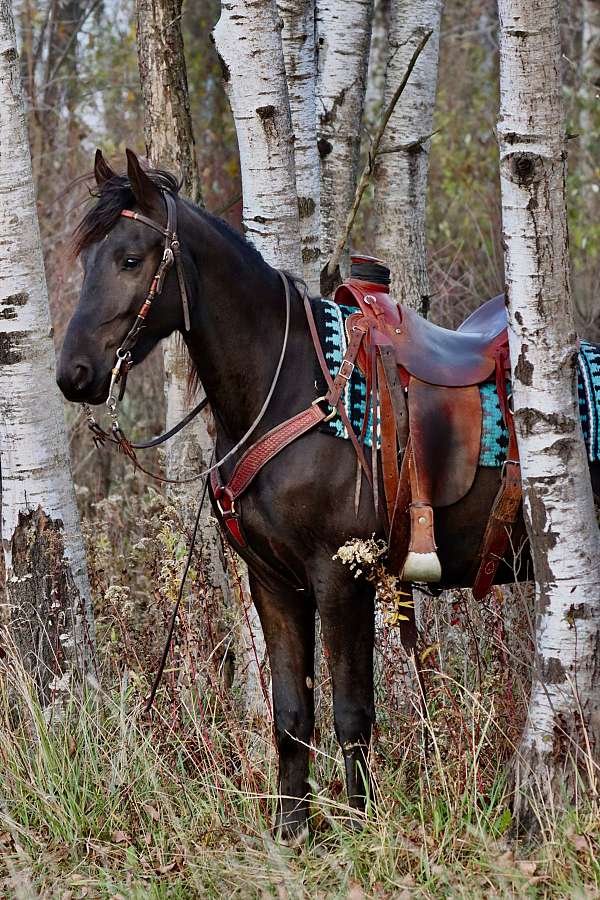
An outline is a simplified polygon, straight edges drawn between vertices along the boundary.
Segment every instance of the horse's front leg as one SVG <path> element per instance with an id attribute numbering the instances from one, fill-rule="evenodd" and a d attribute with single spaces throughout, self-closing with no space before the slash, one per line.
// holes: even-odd
<path id="1" fill-rule="evenodd" d="M 350 806 L 361 812 L 365 811 L 366 799 L 370 790 L 368 767 L 368 754 L 375 714 L 373 676 L 374 618 L 374 592 L 367 583 L 357 581 L 339 564 L 327 558 L 315 566 L 314 591 L 321 619 L 324 649 L 332 679 L 335 730 L 342 749 L 345 765 L 348 799 Z"/>
<path id="2" fill-rule="evenodd" d="M 283 585 L 276 590 L 269 589 L 250 575 L 250 584 L 252 597 L 258 611 L 268 650 L 271 672 L 275 735 L 279 758 L 279 806 L 276 829 L 286 841 L 300 840 L 306 831 L 310 791 L 308 783 L 309 747 L 314 727 L 314 653 L 315 609 L 312 601 L 307 594 Z"/>

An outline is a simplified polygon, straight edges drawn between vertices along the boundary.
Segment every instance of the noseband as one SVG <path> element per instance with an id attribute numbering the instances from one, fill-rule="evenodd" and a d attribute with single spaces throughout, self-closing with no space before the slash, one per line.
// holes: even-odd
<path id="1" fill-rule="evenodd" d="M 165 277 L 175 262 L 180 295 L 183 309 L 185 331 L 190 331 L 189 304 L 179 242 L 177 234 L 177 213 L 175 200 L 169 192 L 162 191 L 167 210 L 167 224 L 165 228 L 153 220 L 139 213 L 127 209 L 123 210 L 120 215 L 131 220 L 138 221 L 163 235 L 165 239 L 163 255 L 151 282 L 148 292 L 132 326 L 116 353 L 116 362 L 113 368 L 108 397 L 106 404 L 111 415 L 115 414 L 117 399 L 113 394 L 115 386 L 120 382 L 118 401 L 122 400 L 126 386 L 127 376 L 132 364 L 132 356 L 131 351 L 138 341 L 153 302 L 162 293 Z"/>

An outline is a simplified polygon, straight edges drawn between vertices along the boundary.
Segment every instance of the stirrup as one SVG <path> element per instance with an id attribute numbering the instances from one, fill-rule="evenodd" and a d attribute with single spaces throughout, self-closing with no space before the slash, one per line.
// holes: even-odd
<path id="1" fill-rule="evenodd" d="M 417 583 L 435 583 L 441 581 L 441 565 L 438 557 L 435 551 L 424 553 L 409 551 L 406 558 L 400 577 L 402 581 Z"/>
<path id="2" fill-rule="evenodd" d="M 411 540 L 408 553 L 400 576 L 401 580 L 409 582 L 416 582 L 435 583 L 441 580 L 441 565 L 437 556 L 433 525 L 433 511 L 430 505 L 421 501 L 414 501 L 410 507 Z"/>

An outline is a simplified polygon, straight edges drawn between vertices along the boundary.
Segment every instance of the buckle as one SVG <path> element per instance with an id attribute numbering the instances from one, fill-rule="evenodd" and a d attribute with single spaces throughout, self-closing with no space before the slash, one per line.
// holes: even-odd
<path id="1" fill-rule="evenodd" d="M 338 376 L 343 377 L 347 382 L 351 377 L 355 367 L 354 363 L 347 359 L 344 359 L 342 363 L 338 372 Z M 344 370 L 345 367 L 348 367 L 348 375 Z"/>
<path id="2" fill-rule="evenodd" d="M 332 420 L 337 414 L 337 408 L 333 407 L 329 404 L 325 395 L 319 397 L 312 401 L 312 406 L 316 406 L 322 402 L 327 404 L 333 411 L 325 417 L 323 421 L 328 422 Z"/>
<path id="3" fill-rule="evenodd" d="M 230 517 L 236 515 L 235 506 L 235 501 L 226 487 L 219 485 L 214 491 L 214 498 L 219 512 L 224 520 Z M 221 502 L 222 497 L 226 497 L 230 504 L 229 508 L 224 508 Z"/>

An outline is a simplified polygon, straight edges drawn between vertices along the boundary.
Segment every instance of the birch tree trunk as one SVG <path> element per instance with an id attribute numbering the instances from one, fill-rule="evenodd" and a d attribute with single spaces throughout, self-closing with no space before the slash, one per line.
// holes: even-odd
<path id="1" fill-rule="evenodd" d="M 182 193 L 197 204 L 202 202 L 190 108 L 181 20 L 182 0 L 137 0 L 137 30 L 138 60 L 144 105 L 144 130 L 147 156 L 153 165 L 160 166 L 183 176 Z M 250 606 L 247 573 L 241 560 L 238 567 L 239 577 L 229 578 L 221 536 L 212 519 L 210 506 L 206 504 L 199 524 L 198 545 L 202 548 L 203 566 L 203 586 L 213 597 L 212 606 L 227 618 L 237 620 L 238 639 L 236 643 L 237 680 L 247 712 L 253 717 L 265 712 L 255 648 L 260 652 L 264 645 L 259 623 L 246 610 Z M 194 421 L 166 444 L 166 473 L 168 478 L 181 479 L 210 465 L 214 446 L 214 427 L 211 412 L 205 409 Z M 190 410 L 187 384 L 188 354 L 179 335 L 174 334 L 165 343 L 164 358 L 167 431 L 182 420 Z M 189 530 L 193 525 L 200 500 L 200 481 L 187 484 L 169 484 L 166 491 Z"/>
<path id="2" fill-rule="evenodd" d="M 294 151 L 303 273 L 304 278 L 311 294 L 317 295 L 320 289 L 320 183 L 316 125 L 315 0 L 278 0 L 278 7 L 283 21 L 282 44 L 290 104 L 291 118 L 294 135 Z"/>
<path id="3" fill-rule="evenodd" d="M 416 43 L 425 30 L 433 32 L 417 61 L 412 74 L 387 126 L 384 142 L 375 170 L 376 255 L 383 259 L 391 270 L 391 294 L 400 302 L 426 316 L 429 308 L 429 282 L 427 270 L 426 209 L 430 141 L 416 145 L 413 149 L 397 150 L 393 148 L 414 142 L 431 132 L 435 102 L 439 54 L 439 39 L 443 0 L 424 0 L 417 4 L 409 0 L 391 0 L 389 39 L 389 58 L 385 82 L 384 105 L 388 104 L 405 72 Z"/>
<path id="4" fill-rule="evenodd" d="M 346 217 L 354 199 L 359 158 L 361 131 L 370 43 L 373 0 L 317 0 L 317 124 L 318 146 L 321 162 L 321 250 L 323 262 L 327 263 L 343 230 Z M 324 271 L 321 277 L 321 290 L 324 296 L 328 295 L 337 282 L 331 280 Z"/>
<path id="5" fill-rule="evenodd" d="M 589 221 L 597 225 L 600 211 L 600 164 L 597 157 L 598 139 L 600 131 L 600 0 L 581 0 L 581 47 L 579 105 L 579 140 L 577 141 L 579 153 L 578 166 L 581 179 L 582 199 L 585 213 Z M 583 279 L 576 278 L 575 304 L 585 323 L 593 321 L 597 314 L 597 290 L 595 272 L 586 272 Z"/>
<path id="6" fill-rule="evenodd" d="M 500 113 L 498 126 L 507 294 L 509 301 L 509 329 L 515 413 L 524 490 L 524 507 L 536 578 L 536 658 L 528 716 L 516 762 L 516 811 L 521 825 L 532 832 L 540 828 L 534 812 L 540 800 L 551 800 L 554 807 L 573 802 L 578 774 L 593 793 L 597 789 L 595 768 L 600 760 L 600 685 L 598 678 L 600 635 L 600 540 L 576 400 L 575 367 L 577 349 L 570 289 L 565 189 L 566 167 L 565 126 L 561 87 L 561 55 L 559 25 L 559 0 L 499 0 L 500 26 Z"/>
<path id="7" fill-rule="evenodd" d="M 270 264 L 297 274 L 303 271 L 291 115 L 282 44 L 281 27 L 275 0 L 223 0 L 221 16 L 214 29 L 214 38 L 221 62 L 225 87 L 234 117 L 239 147 L 243 197 L 243 218 L 246 234 Z"/>
<path id="8" fill-rule="evenodd" d="M 49 715 L 59 715 L 77 681 L 93 662 L 94 640 L 93 619 L 83 543 L 71 474 L 62 403 L 55 381 L 55 359 L 27 133 L 13 20 L 10 0 L 0 0 L 0 454 L 2 485 L 2 539 L 5 563 L 8 611 L 5 619 L 27 670 L 35 677 L 41 700 Z"/>

